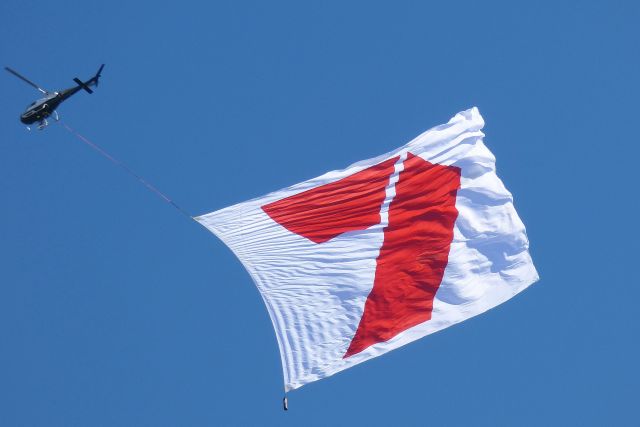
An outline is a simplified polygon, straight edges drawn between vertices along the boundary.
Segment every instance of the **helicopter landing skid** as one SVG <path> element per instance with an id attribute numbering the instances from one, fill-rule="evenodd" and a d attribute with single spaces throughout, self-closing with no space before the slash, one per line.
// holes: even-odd
<path id="1" fill-rule="evenodd" d="M 47 127 L 49 123 L 48 122 L 45 118 L 38 126 L 38 130 L 42 130 L 46 127 Z"/>

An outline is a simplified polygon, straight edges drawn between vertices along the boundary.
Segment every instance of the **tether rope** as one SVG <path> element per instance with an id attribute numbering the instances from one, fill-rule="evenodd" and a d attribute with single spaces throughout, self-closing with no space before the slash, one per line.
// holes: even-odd
<path id="1" fill-rule="evenodd" d="M 124 163 L 111 155 L 101 147 L 84 136 L 69 126 L 65 122 L 61 121 L 59 123 L 69 132 L 75 136 L 81 141 L 111 162 L 122 169 L 142 184 L 150 191 L 158 196 L 177 210 L 183 215 L 190 219 L 193 219 L 193 217 L 162 192 L 131 169 Z"/>

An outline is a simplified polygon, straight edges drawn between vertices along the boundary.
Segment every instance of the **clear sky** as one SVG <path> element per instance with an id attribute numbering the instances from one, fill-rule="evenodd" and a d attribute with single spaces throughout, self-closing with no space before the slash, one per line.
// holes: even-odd
<path id="1" fill-rule="evenodd" d="M 485 142 L 497 157 L 497 172 L 514 195 L 516 208 L 527 227 L 540 282 L 494 310 L 290 394 L 290 411 L 281 411 L 282 377 L 277 345 L 268 315 L 250 278 L 229 250 L 208 231 L 186 218 L 56 124 L 42 132 L 27 132 L 17 117 L 40 94 L 7 73 L 0 75 L 0 414 L 1 426 L 438 425 L 458 426 L 633 425 L 637 423 L 640 282 L 637 273 L 639 204 L 637 187 L 640 9 L 637 2 L 388 2 L 109 2 L 3 0 L 0 4 L 0 65 L 13 67 L 51 91 L 73 85 L 72 77 L 89 78 L 104 61 L 103 81 L 93 95 L 79 93 L 58 109 L 64 121 L 123 161 L 194 215 L 225 207 L 389 151 L 465 109 L 478 106 L 486 121 Z"/>

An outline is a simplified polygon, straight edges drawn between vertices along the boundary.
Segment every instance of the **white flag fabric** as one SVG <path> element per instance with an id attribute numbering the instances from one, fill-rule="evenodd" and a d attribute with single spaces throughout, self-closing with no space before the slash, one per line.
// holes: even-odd
<path id="1" fill-rule="evenodd" d="M 236 255 L 248 271 L 262 296 L 274 326 L 280 351 L 287 391 L 338 372 L 481 313 L 506 301 L 537 280 L 538 276 L 529 254 L 525 228 L 514 209 L 512 196 L 495 173 L 495 158 L 483 143 L 483 120 L 476 107 L 456 115 L 446 124 L 432 128 L 404 146 L 381 156 L 356 163 L 342 170 L 331 172 L 285 189 L 196 218 L 204 226 L 220 238 Z"/>

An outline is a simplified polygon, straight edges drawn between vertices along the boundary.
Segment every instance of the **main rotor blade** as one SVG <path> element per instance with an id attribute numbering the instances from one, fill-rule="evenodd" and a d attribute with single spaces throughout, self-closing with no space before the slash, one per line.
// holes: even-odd
<path id="1" fill-rule="evenodd" d="M 48 92 L 37 85 L 20 74 L 14 70 L 10 68 L 5 66 L 5 70 L 6 70 L 12 74 L 38 90 L 44 94 L 48 94 Z"/>

